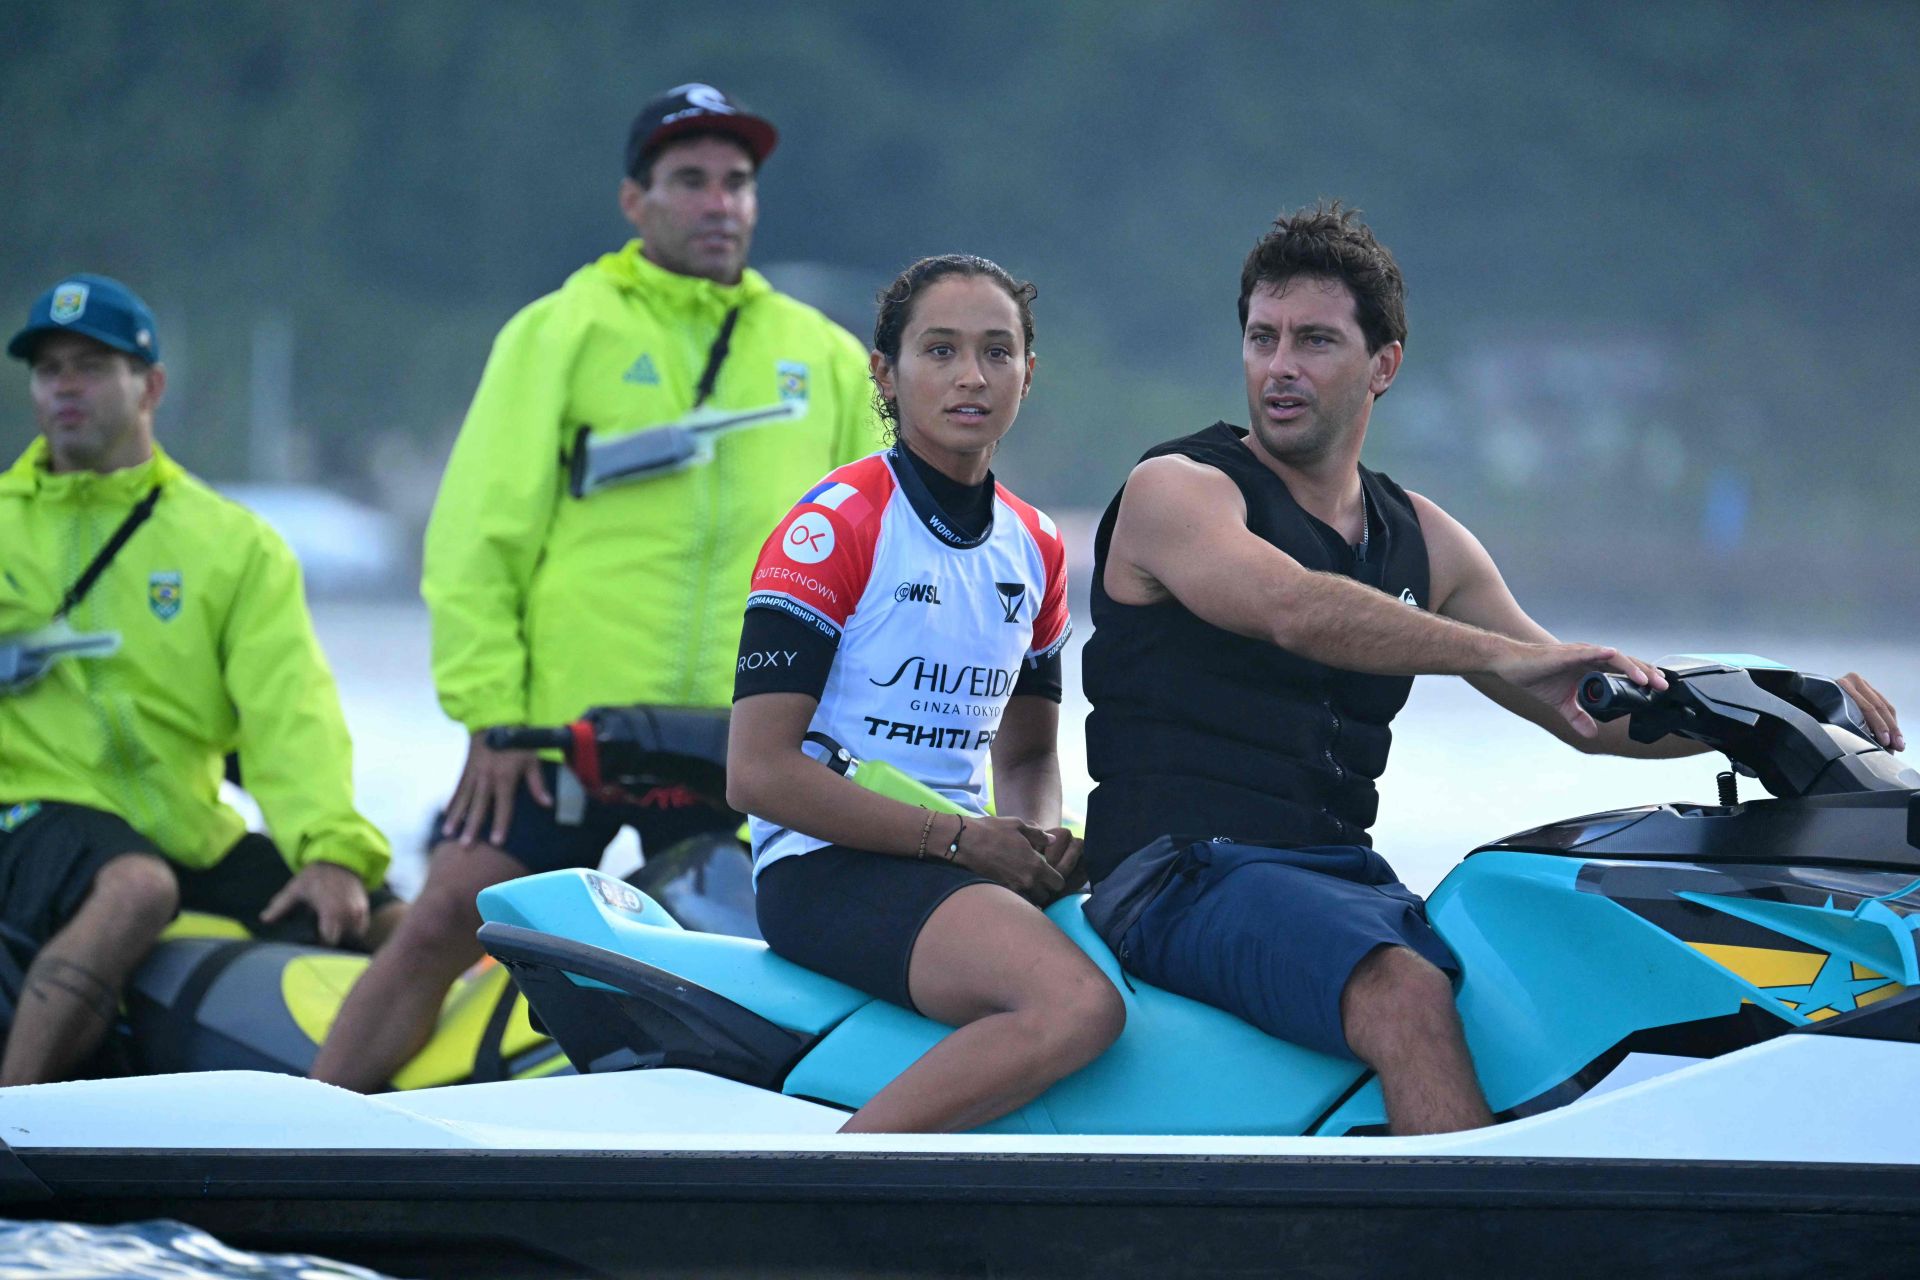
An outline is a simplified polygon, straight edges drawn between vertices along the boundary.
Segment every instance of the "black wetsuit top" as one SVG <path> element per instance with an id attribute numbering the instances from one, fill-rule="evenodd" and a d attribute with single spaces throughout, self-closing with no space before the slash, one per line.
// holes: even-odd
<path id="1" fill-rule="evenodd" d="M 1116 495 L 1097 529 L 1091 599 L 1093 633 L 1083 652 L 1083 687 L 1093 707 L 1086 725 L 1089 769 L 1096 784 L 1087 809 L 1085 860 L 1096 881 L 1128 855 L 1164 834 L 1192 840 L 1218 837 L 1281 846 L 1370 843 L 1367 832 L 1377 813 L 1376 781 L 1387 763 L 1391 720 L 1407 700 L 1412 678 L 1361 674 L 1317 663 L 1270 644 L 1213 627 L 1173 600 L 1147 607 L 1118 604 L 1104 590 L 1104 571 L 1120 499 Z M 1204 431 L 1154 447 L 1141 460 L 1176 453 L 1225 472 L 1243 493 L 1249 529 L 1311 570 L 1341 573 L 1423 609 L 1430 601 L 1428 551 L 1409 497 L 1386 476 L 1359 468 L 1368 512 L 1366 555 L 1297 504 L 1283 481 L 1244 445 L 1245 430 L 1220 422 Z"/>

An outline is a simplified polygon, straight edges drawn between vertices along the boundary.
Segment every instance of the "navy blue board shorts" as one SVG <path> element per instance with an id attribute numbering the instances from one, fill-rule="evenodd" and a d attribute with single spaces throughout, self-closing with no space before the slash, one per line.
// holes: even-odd
<path id="1" fill-rule="evenodd" d="M 1356 966 L 1380 946 L 1407 946 L 1458 982 L 1459 964 L 1426 919 L 1424 900 L 1400 883 L 1389 864 L 1371 848 L 1328 846 L 1287 849 L 1214 840 L 1176 848 L 1162 841 L 1133 856 L 1141 858 L 1163 848 L 1165 860 L 1120 923 L 1119 937 L 1108 936 L 1124 968 L 1154 985 L 1224 1009 L 1276 1037 L 1336 1056 L 1354 1058 L 1342 1031 L 1341 996 Z M 1100 924 L 1101 887 L 1126 882 L 1126 862 L 1096 888 L 1087 913 Z"/>

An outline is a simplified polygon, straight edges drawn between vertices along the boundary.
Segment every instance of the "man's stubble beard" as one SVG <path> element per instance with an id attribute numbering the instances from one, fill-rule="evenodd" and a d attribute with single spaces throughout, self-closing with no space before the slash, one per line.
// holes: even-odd
<path id="1" fill-rule="evenodd" d="M 1306 469 L 1322 461 L 1331 453 L 1339 435 L 1339 431 L 1316 414 L 1307 429 L 1292 433 L 1281 433 L 1262 421 L 1257 412 L 1253 418 L 1252 431 L 1261 450 L 1274 460 L 1295 468 Z"/>

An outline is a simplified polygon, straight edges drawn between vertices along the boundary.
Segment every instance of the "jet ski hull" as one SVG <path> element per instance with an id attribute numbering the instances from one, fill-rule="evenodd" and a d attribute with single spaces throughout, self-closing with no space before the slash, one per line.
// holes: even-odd
<path id="1" fill-rule="evenodd" d="M 242 1248 L 313 1251 L 399 1275 L 470 1277 L 821 1275 L 1165 1276 L 1203 1274 L 1358 1276 L 1473 1274 L 1768 1276 L 1827 1274 L 1842 1257 L 1847 1275 L 1901 1274 L 1920 1242 L 1920 1180 L 1911 1166 L 1654 1160 L 1028 1152 L 379 1152 L 152 1151 L 28 1152 L 15 1157 L 52 1199 L 7 1207 L 10 1214 L 106 1224 L 161 1216 L 188 1222 Z"/>
<path id="2" fill-rule="evenodd" d="M 156 1216 L 179 1218 L 241 1247 L 312 1252 L 416 1276 L 933 1275 L 1061 1276 L 1506 1274 L 1899 1275 L 1920 1246 L 1920 1124 L 1912 1110 L 1911 1044 L 1823 1033 L 1790 1035 L 1488 1130 L 1420 1138 L 1005 1135 L 852 1137 L 833 1134 L 844 1112 L 698 1072 L 661 1069 L 362 1096 L 284 1076 L 237 1072 L 44 1086 L 0 1092 L 0 1182 L 9 1215 L 104 1223 Z"/>

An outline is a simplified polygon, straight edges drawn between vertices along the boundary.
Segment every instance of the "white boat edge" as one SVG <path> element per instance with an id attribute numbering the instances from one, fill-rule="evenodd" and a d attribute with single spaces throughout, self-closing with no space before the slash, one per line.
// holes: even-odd
<path id="1" fill-rule="evenodd" d="M 298 1077 L 235 1071 L 0 1088 L 0 1138 L 16 1150 L 431 1151 L 862 1153 L 1349 1158 L 1469 1157 L 1920 1164 L 1920 1058 L 1912 1045 L 1826 1035 L 1793 1034 L 1600 1093 L 1552 1112 L 1466 1133 L 1420 1137 L 1109 1136 L 1105 1135 L 837 1135 L 845 1112 L 695 1072 L 669 1069 L 460 1086 L 366 1097 Z"/>

